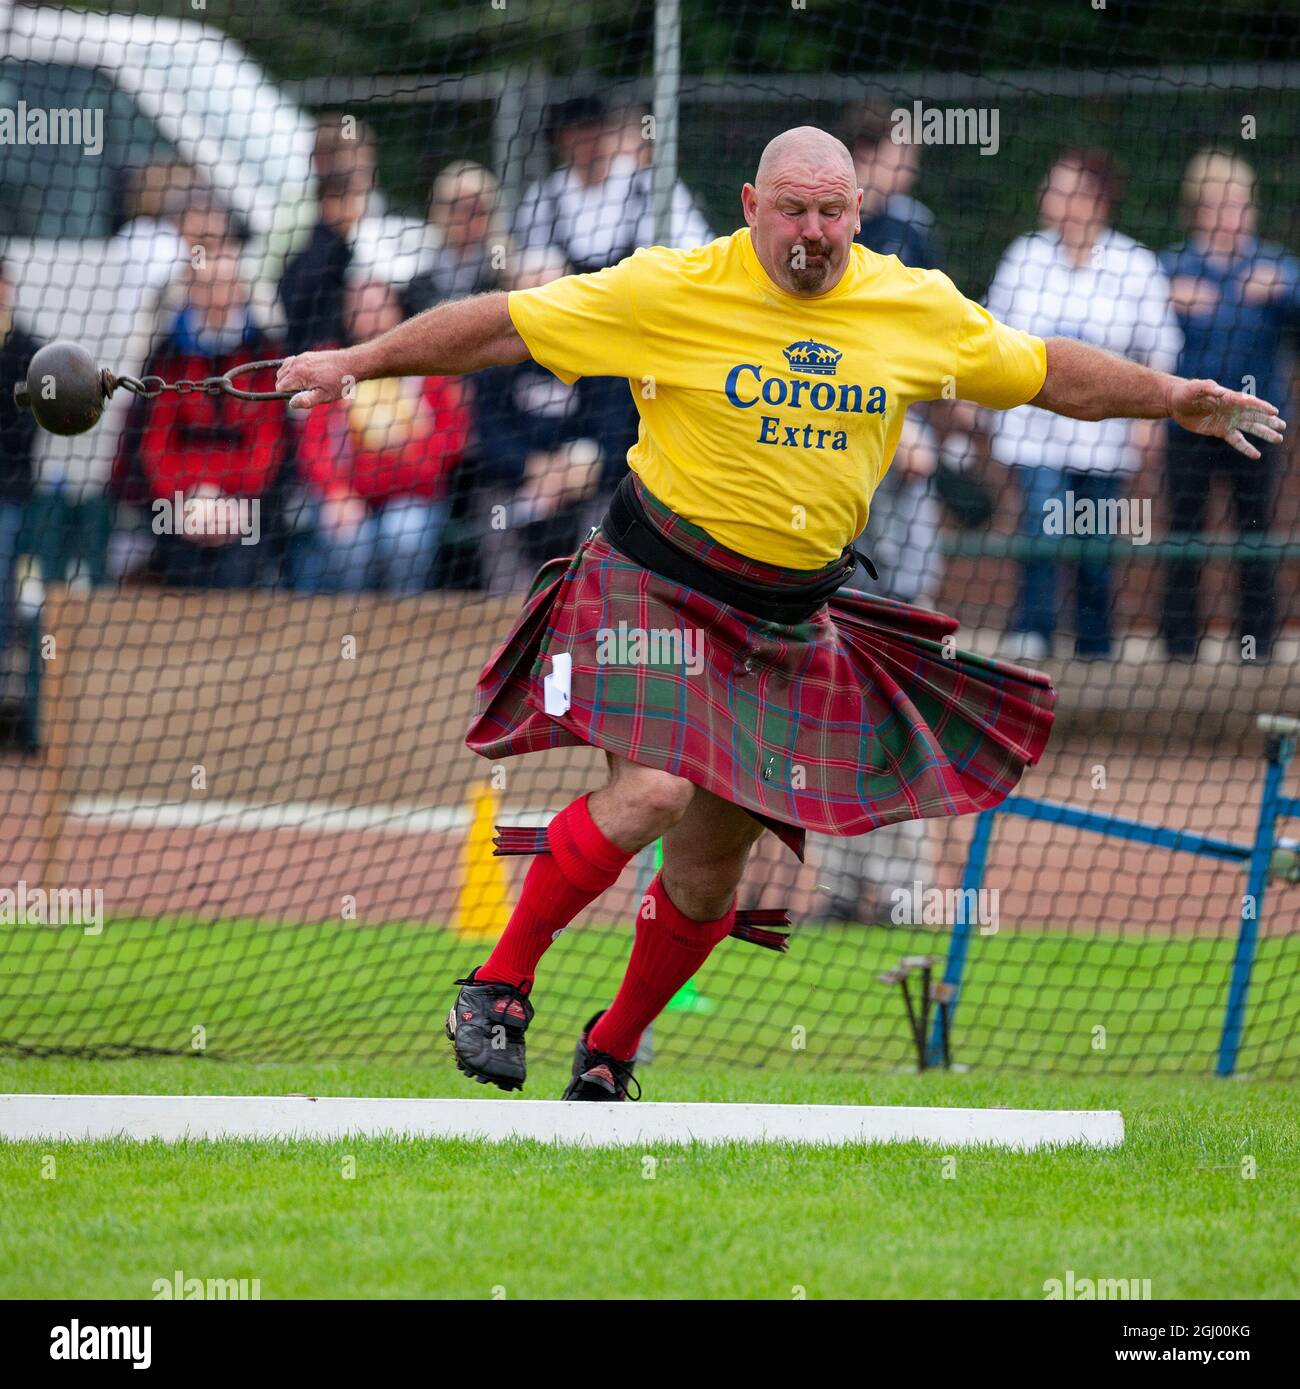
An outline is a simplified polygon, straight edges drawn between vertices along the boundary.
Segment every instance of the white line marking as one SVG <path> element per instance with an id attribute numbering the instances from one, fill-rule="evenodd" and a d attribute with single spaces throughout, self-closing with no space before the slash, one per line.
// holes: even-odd
<path id="1" fill-rule="evenodd" d="M 260 803 L 226 800 L 197 800 L 189 802 L 155 802 L 126 797 L 79 797 L 72 802 L 68 812 L 74 817 L 122 828 L 147 829 L 191 828 L 230 831 L 296 831 L 316 834 L 366 832 L 411 835 L 446 832 L 467 827 L 471 812 L 464 806 L 416 807 L 380 805 L 343 808 L 331 802 Z M 496 823 L 511 825 L 538 825 L 547 823 L 554 813 L 548 809 L 524 809 L 501 811 Z"/>
<path id="2" fill-rule="evenodd" d="M 1056 1111 L 778 1104 L 638 1103 L 602 1104 L 528 1100 L 408 1099 L 202 1096 L 26 1095 L 0 1095 L 0 1140 L 100 1139 L 118 1136 L 134 1139 L 335 1139 L 347 1136 L 392 1135 L 436 1138 L 531 1139 L 599 1147 L 662 1142 L 774 1141 L 830 1145 L 918 1140 L 949 1146 L 989 1145 L 1022 1151 L 1080 1141 L 1094 1147 L 1118 1147 L 1125 1135 L 1119 1111 Z"/>

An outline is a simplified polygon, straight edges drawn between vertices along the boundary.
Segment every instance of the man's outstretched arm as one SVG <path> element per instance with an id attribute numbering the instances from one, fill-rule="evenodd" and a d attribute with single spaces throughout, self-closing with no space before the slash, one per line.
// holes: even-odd
<path id="1" fill-rule="evenodd" d="M 529 350 L 515 329 L 507 307 L 508 293 L 495 292 L 441 304 L 369 341 L 350 348 L 306 353 L 287 359 L 278 372 L 276 389 L 297 391 L 289 407 L 302 410 L 340 398 L 349 383 L 385 377 L 458 375 L 474 372 L 487 367 L 517 364 L 529 358 Z"/>
<path id="2" fill-rule="evenodd" d="M 1281 443 L 1285 424 L 1274 405 L 1246 393 L 1232 391 L 1210 380 L 1189 380 L 1153 370 L 1070 338 L 1047 339 L 1047 374 L 1041 392 L 1028 403 L 1077 420 L 1098 420 L 1116 417 L 1156 419 L 1170 418 L 1191 432 L 1221 438 L 1249 458 L 1259 458 L 1259 452 L 1245 436 L 1249 434 L 1271 443 Z"/>

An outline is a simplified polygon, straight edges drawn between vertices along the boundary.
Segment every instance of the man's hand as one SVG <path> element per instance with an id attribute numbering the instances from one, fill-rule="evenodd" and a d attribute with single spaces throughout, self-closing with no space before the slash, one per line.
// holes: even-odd
<path id="1" fill-rule="evenodd" d="M 1184 316 L 1201 316 L 1212 312 L 1217 307 L 1220 297 L 1218 289 L 1209 281 L 1193 276 L 1184 275 L 1175 277 L 1170 283 L 1170 302 L 1175 311 Z"/>
<path id="2" fill-rule="evenodd" d="M 1169 395 L 1169 413 L 1176 423 L 1192 433 L 1221 438 L 1248 458 L 1258 459 L 1261 453 L 1244 437 L 1249 434 L 1271 443 L 1282 443 L 1285 424 L 1276 408 L 1268 402 L 1248 394 L 1229 390 L 1211 380 L 1187 380 L 1174 378 Z"/>
<path id="3" fill-rule="evenodd" d="M 289 401 L 289 409 L 304 410 L 342 398 L 355 388 L 357 376 L 350 349 L 308 352 L 286 359 L 278 370 L 275 388 L 280 391 L 293 390 L 297 392 Z"/>
<path id="4" fill-rule="evenodd" d="M 1268 302 L 1287 293 L 1289 287 L 1277 264 L 1265 264 L 1257 267 L 1241 287 L 1242 300 L 1246 305 L 1257 306 Z"/>
<path id="5" fill-rule="evenodd" d="M 1150 419 L 1170 418 L 1190 432 L 1224 439 L 1230 446 L 1253 460 L 1261 454 L 1246 438 L 1247 433 L 1270 443 L 1281 443 L 1285 425 L 1274 405 L 1251 395 L 1226 389 L 1212 380 L 1188 380 L 1157 371 L 1067 337 L 1047 339 L 1047 375 L 1042 389 L 1030 403 L 1070 418 L 1093 421 L 1111 418 Z"/>
<path id="6" fill-rule="evenodd" d="M 552 516 L 564 506 L 576 504 L 594 493 L 598 483 L 601 458 L 599 448 L 592 439 L 580 438 L 562 446 L 554 452 L 536 452 L 529 455 L 526 462 L 524 479 L 515 495 L 515 505 L 531 520 Z"/>

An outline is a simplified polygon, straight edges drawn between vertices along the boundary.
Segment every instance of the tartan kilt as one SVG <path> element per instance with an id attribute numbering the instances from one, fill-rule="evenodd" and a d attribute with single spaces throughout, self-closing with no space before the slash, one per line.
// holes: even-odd
<path id="1" fill-rule="evenodd" d="M 755 815 L 802 859 L 805 831 L 851 837 L 897 821 L 972 813 L 998 805 L 1043 752 L 1053 719 L 1055 693 L 1047 676 L 954 647 L 955 619 L 906 604 L 841 588 L 809 621 L 790 626 L 762 620 L 647 570 L 614 549 L 598 529 L 569 557 L 543 566 L 513 628 L 480 675 L 467 746 L 490 759 L 584 743 L 686 779 Z M 758 582 L 788 585 L 811 576 L 739 556 L 669 511 L 638 484 L 638 492 L 655 527 L 674 545 L 715 568 Z M 569 709 L 555 717 L 544 712 L 543 680 L 560 652 L 573 657 Z"/>

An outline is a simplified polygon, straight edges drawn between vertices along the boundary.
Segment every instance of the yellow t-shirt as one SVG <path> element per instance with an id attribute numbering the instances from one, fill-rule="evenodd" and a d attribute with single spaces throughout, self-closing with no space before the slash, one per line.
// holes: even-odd
<path id="1" fill-rule="evenodd" d="M 1046 352 L 1042 340 L 997 322 L 940 272 L 910 269 L 855 244 L 841 281 L 824 295 L 808 298 L 785 293 L 763 271 L 746 228 L 695 250 L 645 249 L 598 273 L 569 276 L 508 295 L 511 319 L 534 359 L 568 384 L 583 376 L 626 376 L 641 419 L 628 464 L 657 498 L 722 544 L 752 558 L 795 569 L 817 569 L 834 559 L 864 529 L 871 497 L 894 454 L 906 408 L 913 403 L 951 395 L 993 408 L 1012 408 L 1036 396 L 1046 377 Z"/>

